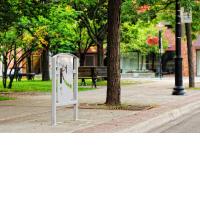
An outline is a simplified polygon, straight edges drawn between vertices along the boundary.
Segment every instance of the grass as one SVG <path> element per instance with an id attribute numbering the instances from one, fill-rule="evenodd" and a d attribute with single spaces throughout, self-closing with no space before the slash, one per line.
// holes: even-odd
<path id="1" fill-rule="evenodd" d="M 2 85 L 2 83 L 0 83 L 0 92 L 50 92 L 51 90 L 51 82 L 47 81 L 48 82 L 37 81 L 39 80 L 32 81 L 28 81 L 24 80 L 20 82 L 18 82 L 14 81 L 13 84 L 12 89 L 4 89 Z"/>
<path id="2" fill-rule="evenodd" d="M 43 81 L 45 82 L 38 80 L 29 81 L 27 80 L 21 80 L 23 81 L 19 82 L 14 81 L 11 89 L 4 89 L 2 85 L 2 81 L 0 81 L 0 92 L 51 92 L 52 87 L 51 81 Z M 83 91 L 92 90 L 92 88 L 90 87 L 79 87 L 79 91 Z"/>
<path id="3" fill-rule="evenodd" d="M 12 89 L 4 89 L 2 85 L 2 81 L 0 79 L 0 92 L 51 92 L 51 81 L 45 81 L 37 80 L 29 81 L 24 79 L 20 82 L 18 82 L 14 81 L 13 84 Z M 81 91 L 96 90 L 90 86 L 92 86 L 92 80 L 88 79 L 90 80 L 86 80 L 86 82 L 87 86 L 81 86 L 81 80 L 79 80 L 79 91 Z M 130 85 L 142 83 L 138 81 L 122 80 L 121 83 L 123 85 Z M 107 81 L 103 80 L 97 82 L 97 87 L 100 86 L 105 86 L 107 85 Z"/>
<path id="4" fill-rule="evenodd" d="M 121 85 L 124 86 L 138 84 L 144 83 L 144 81 L 140 81 L 128 80 L 121 80 Z M 107 86 L 107 81 L 106 80 L 102 80 L 97 82 L 97 86 Z M 89 79 L 85 80 L 87 85 L 87 86 L 91 86 L 92 84 L 92 80 Z M 81 80 L 79 80 L 79 85 L 81 85 Z"/>
<path id="5" fill-rule="evenodd" d="M 200 90 L 200 87 L 191 88 L 187 87 L 185 88 L 188 90 Z"/>
<path id="6" fill-rule="evenodd" d="M 188 90 L 200 90 L 199 86 L 198 88 L 188 88 Z"/>
<path id="7" fill-rule="evenodd" d="M 0 94 L 0 101 L 13 100 L 15 99 L 10 97 L 5 96 L 1 96 Z"/>

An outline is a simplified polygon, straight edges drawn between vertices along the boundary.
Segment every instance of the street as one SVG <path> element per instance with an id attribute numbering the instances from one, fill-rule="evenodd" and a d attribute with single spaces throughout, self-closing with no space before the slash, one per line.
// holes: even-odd
<path id="1" fill-rule="evenodd" d="M 167 124 L 151 131 L 153 133 L 200 133 L 200 107 L 197 111 L 193 112 L 189 115 L 185 116 Z"/>

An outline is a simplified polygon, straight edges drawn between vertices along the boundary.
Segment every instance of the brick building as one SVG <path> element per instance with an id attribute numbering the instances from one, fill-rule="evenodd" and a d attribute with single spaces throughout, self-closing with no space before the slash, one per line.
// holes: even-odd
<path id="1" fill-rule="evenodd" d="M 196 40 L 193 41 L 193 59 L 195 74 L 196 76 L 200 76 L 200 36 L 198 36 Z M 182 41 L 182 49 L 183 67 L 183 76 L 187 76 L 189 75 L 188 62 L 187 46 L 187 42 L 185 38 L 183 38 Z M 165 37 L 168 41 L 168 48 L 166 51 L 166 52 L 170 52 L 175 53 L 175 36 L 171 29 L 167 29 L 164 34 Z"/>

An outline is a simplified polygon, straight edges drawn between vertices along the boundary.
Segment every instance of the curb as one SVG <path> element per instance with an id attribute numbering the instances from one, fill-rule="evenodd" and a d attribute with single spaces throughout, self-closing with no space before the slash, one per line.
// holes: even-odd
<path id="1" fill-rule="evenodd" d="M 192 111 L 194 111 L 200 108 L 200 101 L 199 101 L 192 104 L 189 104 L 185 106 L 173 110 L 169 112 L 167 112 L 156 117 L 148 120 L 144 122 L 142 122 L 138 124 L 123 130 L 121 133 L 147 133 L 150 131 L 162 126 L 163 125 L 175 120 L 181 117 L 182 116 L 186 115 Z"/>

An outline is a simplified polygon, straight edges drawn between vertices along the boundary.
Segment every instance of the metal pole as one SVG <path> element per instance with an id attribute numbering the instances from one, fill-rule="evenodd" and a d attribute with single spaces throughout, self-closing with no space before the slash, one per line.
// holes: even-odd
<path id="1" fill-rule="evenodd" d="M 175 86 L 172 94 L 175 95 L 184 95 L 185 93 L 183 85 L 182 65 L 182 61 L 181 44 L 182 33 L 181 16 L 181 7 L 180 0 L 176 0 L 176 50 L 175 67 Z"/>
<path id="2" fill-rule="evenodd" d="M 52 126 L 56 126 L 56 70 L 57 66 L 56 65 L 57 57 L 55 57 L 54 59 L 53 57 L 52 72 Z"/>

